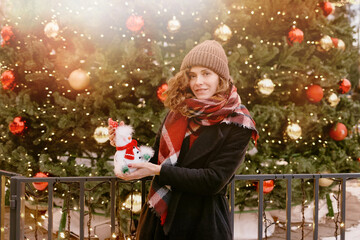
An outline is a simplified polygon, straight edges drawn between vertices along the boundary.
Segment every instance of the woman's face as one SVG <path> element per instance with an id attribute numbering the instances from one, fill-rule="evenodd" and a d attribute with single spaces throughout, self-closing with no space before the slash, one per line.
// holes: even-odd
<path id="1" fill-rule="evenodd" d="M 189 74 L 190 83 L 189 81 L 190 88 L 193 93 L 197 99 L 207 99 L 211 97 L 216 93 L 219 83 L 219 77 L 216 73 L 209 69 L 205 67 L 197 66 L 195 66 L 190 69 L 188 76 Z"/>

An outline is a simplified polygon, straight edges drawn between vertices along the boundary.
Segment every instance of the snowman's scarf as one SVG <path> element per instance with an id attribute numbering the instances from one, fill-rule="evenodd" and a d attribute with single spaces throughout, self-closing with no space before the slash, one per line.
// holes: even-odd
<path id="1" fill-rule="evenodd" d="M 137 142 L 134 138 L 132 141 L 125 145 L 121 147 L 116 147 L 116 150 L 119 151 L 126 150 L 124 158 L 128 160 L 133 160 L 135 159 L 135 155 L 133 149 L 134 151 L 134 147 L 138 149 L 140 149 L 137 146 Z"/>
<path id="2" fill-rule="evenodd" d="M 158 164 L 166 164 L 175 165 L 178 159 L 183 140 L 186 136 L 191 135 L 201 126 L 208 126 L 220 123 L 233 124 L 253 130 L 253 136 L 255 143 L 258 137 L 258 133 L 255 127 L 255 123 L 245 106 L 241 105 L 241 101 L 239 96 L 235 87 L 234 86 L 228 98 L 218 97 L 214 97 L 205 100 L 193 99 L 189 99 L 185 100 L 191 114 L 189 118 L 182 115 L 180 113 L 170 112 L 166 118 L 161 133 L 158 160 Z M 148 201 L 150 207 L 154 209 L 156 213 L 161 219 L 161 224 L 164 225 L 168 210 L 168 204 L 170 200 L 171 190 L 169 186 L 163 186 L 159 184 L 158 177 L 155 177 L 153 181 L 149 192 Z"/>

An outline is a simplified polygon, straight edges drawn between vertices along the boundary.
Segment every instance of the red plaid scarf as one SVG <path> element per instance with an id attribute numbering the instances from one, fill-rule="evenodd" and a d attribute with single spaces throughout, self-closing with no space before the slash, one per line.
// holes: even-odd
<path id="1" fill-rule="evenodd" d="M 213 97 L 205 100 L 195 99 L 186 99 L 185 101 L 190 111 L 190 116 L 186 117 L 180 114 L 181 113 L 170 112 L 166 118 L 161 133 L 158 160 L 158 164 L 168 164 L 175 165 L 178 159 L 183 140 L 186 136 L 191 135 L 201 126 L 208 126 L 220 123 L 224 123 L 228 124 L 233 123 L 239 126 L 245 127 L 253 130 L 252 136 L 255 142 L 257 141 L 258 135 L 254 122 L 245 106 L 241 105 L 241 101 L 236 89 L 234 86 L 228 98 Z M 165 222 L 167 214 L 167 209 L 171 194 L 171 190 L 170 186 L 161 186 L 155 177 L 153 181 L 149 192 L 148 201 L 150 207 L 154 209 L 156 213 L 161 219 L 162 226 Z"/>

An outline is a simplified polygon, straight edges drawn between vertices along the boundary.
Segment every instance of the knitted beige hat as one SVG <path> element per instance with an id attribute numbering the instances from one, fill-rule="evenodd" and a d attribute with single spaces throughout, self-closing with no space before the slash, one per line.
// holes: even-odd
<path id="1" fill-rule="evenodd" d="M 196 66 L 202 66 L 210 69 L 216 73 L 223 78 L 231 81 L 228 65 L 228 60 L 224 50 L 220 43 L 214 40 L 207 40 L 194 47 L 184 58 L 182 62 L 180 70 L 183 70 L 189 67 Z"/>

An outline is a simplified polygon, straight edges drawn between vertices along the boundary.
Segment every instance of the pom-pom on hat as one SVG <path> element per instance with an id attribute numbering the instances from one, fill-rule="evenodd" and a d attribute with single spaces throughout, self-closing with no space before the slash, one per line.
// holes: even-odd
<path id="1" fill-rule="evenodd" d="M 180 70 L 184 70 L 187 68 L 195 66 L 202 66 L 210 69 L 216 73 L 221 77 L 227 80 L 232 81 L 229 73 L 228 60 L 224 50 L 220 43 L 214 40 L 206 40 L 193 48 L 189 52 L 184 58 L 182 62 Z"/>

